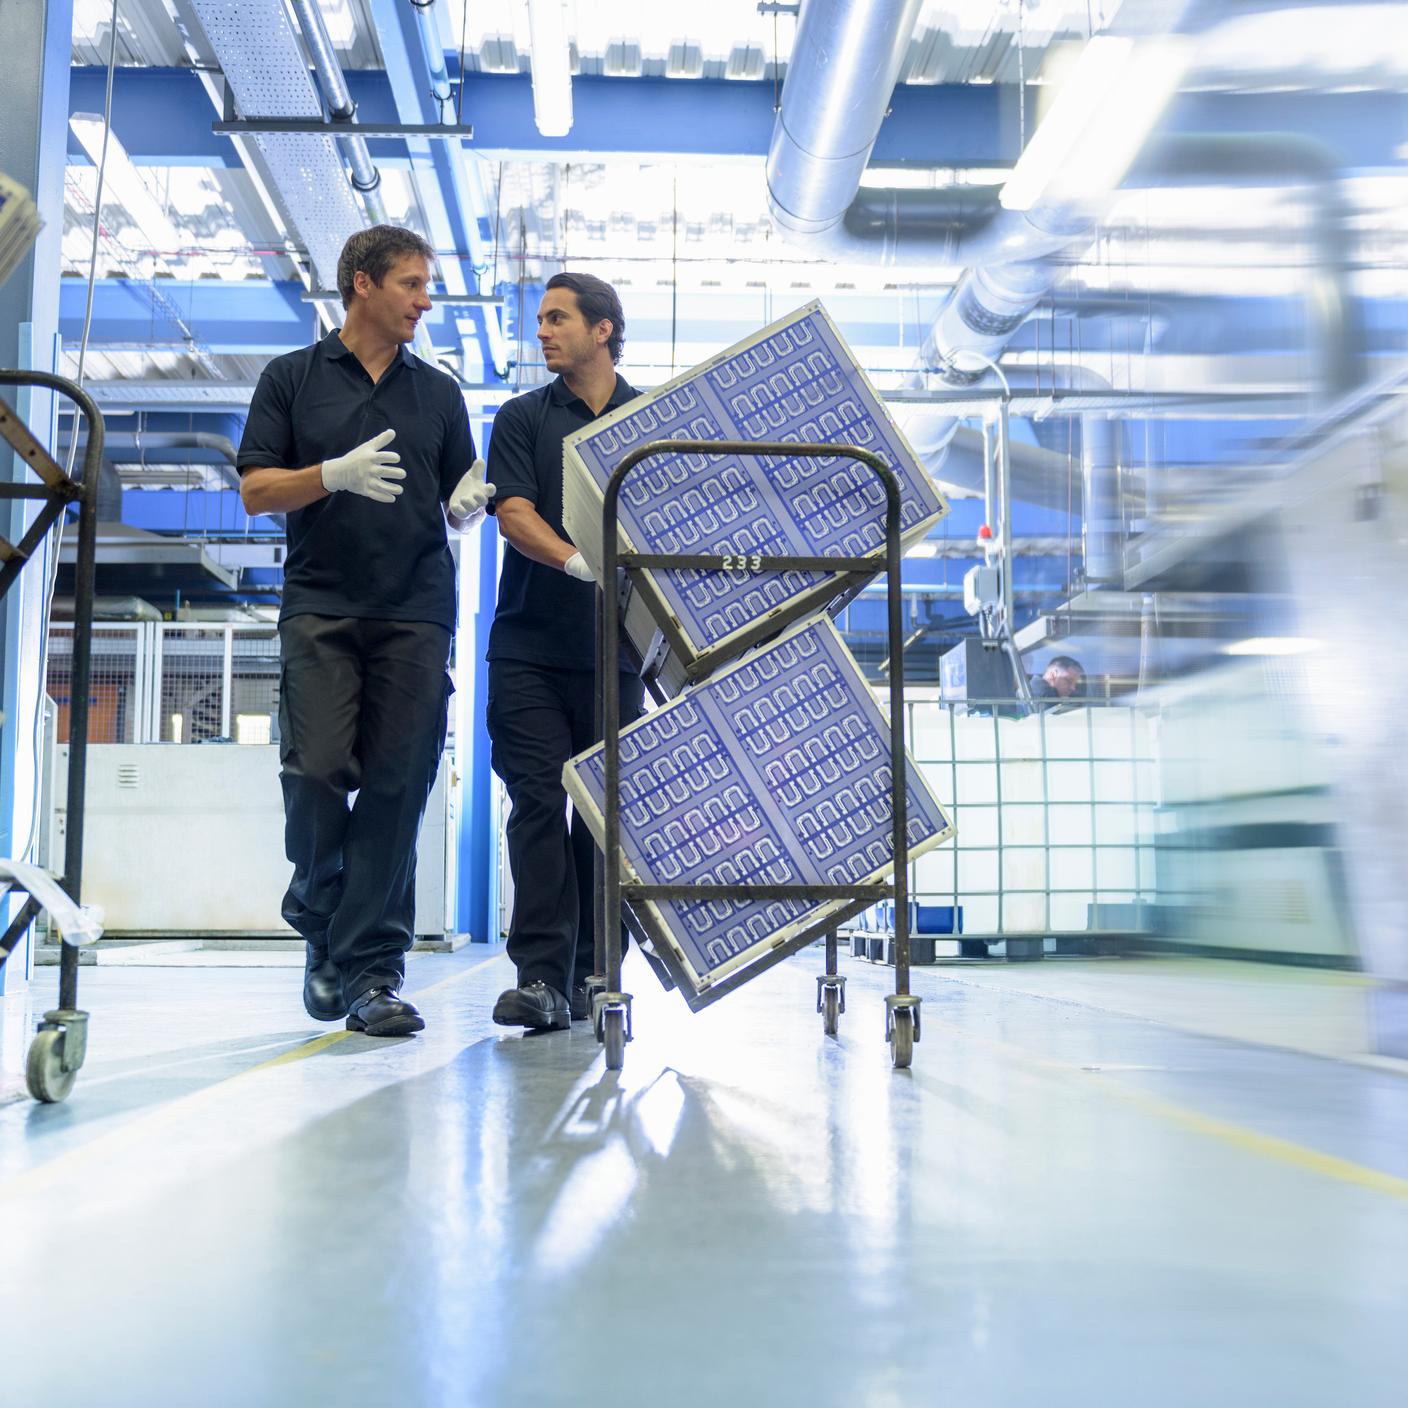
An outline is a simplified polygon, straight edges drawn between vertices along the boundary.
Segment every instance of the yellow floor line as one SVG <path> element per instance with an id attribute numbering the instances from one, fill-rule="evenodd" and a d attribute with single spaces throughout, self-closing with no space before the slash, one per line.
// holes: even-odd
<path id="1" fill-rule="evenodd" d="M 1218 1140 L 1231 1146 L 1345 1183 L 1370 1189 L 1408 1202 L 1408 1179 L 1311 1148 L 1280 1137 L 1263 1134 L 1251 1129 L 1199 1113 L 1111 1082 L 1110 1091 L 1149 1113 L 1198 1134 Z"/>
<path id="2" fill-rule="evenodd" d="M 0 1203 L 8 1202 L 44 1188 L 55 1175 L 55 1170 L 100 1155 L 107 1158 L 122 1147 L 150 1137 L 154 1128 L 180 1119 L 222 1094 L 231 1084 L 261 1072 L 302 1060 L 318 1054 L 354 1034 L 345 1029 L 315 1037 L 264 1061 L 232 1074 L 157 1108 L 89 1141 L 32 1166 L 0 1185 Z M 451 974 L 414 994 L 418 1000 L 462 981 L 503 960 L 505 955 L 500 953 L 459 972 Z"/>
<path id="3" fill-rule="evenodd" d="M 977 1035 L 951 1024 L 932 1022 L 925 1024 L 931 1032 L 939 1029 L 970 1043 L 994 1049 L 1029 1066 L 1034 1066 L 1068 1077 L 1079 1077 L 1084 1089 L 1098 1091 L 1130 1103 L 1146 1113 L 1193 1132 L 1247 1152 L 1345 1183 L 1383 1193 L 1408 1202 L 1408 1179 L 1297 1143 L 1206 1115 L 1111 1080 L 1090 1080 L 1084 1069 L 1001 1040 Z"/>
<path id="4" fill-rule="evenodd" d="M 345 1029 L 314 1038 L 276 1056 L 222 1080 L 217 1085 L 265 1070 L 292 1063 L 318 1054 L 355 1033 Z M 419 1001 L 441 989 L 463 980 L 501 960 L 505 955 L 500 953 L 465 970 L 447 976 L 413 994 Z"/>

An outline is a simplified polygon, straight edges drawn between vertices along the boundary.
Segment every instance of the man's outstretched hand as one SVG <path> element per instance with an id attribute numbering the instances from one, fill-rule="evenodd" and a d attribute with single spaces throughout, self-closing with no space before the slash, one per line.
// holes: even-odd
<path id="1" fill-rule="evenodd" d="M 399 481 L 405 478 L 405 471 L 399 467 L 399 453 L 383 449 L 395 436 L 395 429 L 387 429 L 340 457 L 324 461 L 321 467 L 321 476 L 324 487 L 330 492 L 349 491 L 383 503 L 392 503 L 404 491 Z"/>
<path id="2" fill-rule="evenodd" d="M 496 485 L 486 482 L 486 465 L 482 459 L 476 459 L 471 467 L 456 485 L 448 502 L 449 513 L 457 520 L 461 520 L 463 529 L 471 527 L 483 519 L 487 505 L 496 494 Z"/>

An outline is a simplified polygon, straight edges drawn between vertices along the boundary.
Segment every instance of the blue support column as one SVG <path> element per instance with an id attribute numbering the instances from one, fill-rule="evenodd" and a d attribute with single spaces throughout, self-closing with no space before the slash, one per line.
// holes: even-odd
<path id="1" fill-rule="evenodd" d="M 72 0 L 0 5 L 0 52 L 6 56 L 6 79 L 0 86 L 0 168 L 33 193 L 45 223 L 34 252 L 0 288 L 0 366 L 57 371 L 58 298 L 72 27 Z M 33 564 L 0 604 L 0 709 L 5 717 L 0 732 L 0 855 L 13 856 L 23 849 L 37 824 L 38 756 L 33 741 L 42 685 L 38 674 L 45 584 L 41 565 Z M 52 395 L 27 393 L 15 397 L 16 410 L 50 449 L 54 445 Z M 28 976 L 29 952 L 17 951 L 0 973 L 0 994 L 23 988 Z M 35 507 L 16 503 L 0 513 L 0 529 L 11 542 L 19 540 Z M 0 476 L 13 483 L 31 479 L 27 470 L 6 447 L 0 457 Z"/>
<path id="2" fill-rule="evenodd" d="M 495 609 L 499 559 L 497 526 L 491 519 L 461 543 L 460 629 L 457 638 L 457 760 L 462 789 L 458 806 L 456 927 L 478 943 L 498 940 L 498 840 L 492 805 L 493 782 L 487 729 L 488 667 L 484 659 Z M 477 443 L 484 445 L 483 426 L 476 425 Z"/>

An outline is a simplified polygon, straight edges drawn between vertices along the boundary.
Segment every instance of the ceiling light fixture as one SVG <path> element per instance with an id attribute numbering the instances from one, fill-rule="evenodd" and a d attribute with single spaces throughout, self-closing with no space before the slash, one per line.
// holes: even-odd
<path id="1" fill-rule="evenodd" d="M 1139 41 L 1124 36 L 1098 35 L 1089 41 L 1004 185 L 999 199 L 1005 209 L 1023 211 L 1047 201 L 1081 204 L 1097 200 L 1119 185 L 1181 80 L 1191 58 L 1188 40 L 1175 36 Z"/>
<path id="2" fill-rule="evenodd" d="M 108 140 L 104 184 L 109 197 L 123 208 L 152 250 L 167 254 L 177 251 L 183 246 L 184 240 L 130 158 L 116 135 L 111 133 Z M 101 159 L 104 122 L 99 114 L 75 113 L 70 116 L 70 127 L 95 168 Z"/>
<path id="3" fill-rule="evenodd" d="M 1224 653 L 1236 656 L 1291 656 L 1311 653 L 1321 648 L 1321 642 L 1315 639 L 1300 637 L 1251 637 L 1227 644 L 1222 647 Z"/>
<path id="4" fill-rule="evenodd" d="M 551 137 L 566 136 L 573 125 L 570 42 L 568 28 L 567 0 L 528 0 L 531 55 L 531 77 L 536 125 L 541 135 Z"/>

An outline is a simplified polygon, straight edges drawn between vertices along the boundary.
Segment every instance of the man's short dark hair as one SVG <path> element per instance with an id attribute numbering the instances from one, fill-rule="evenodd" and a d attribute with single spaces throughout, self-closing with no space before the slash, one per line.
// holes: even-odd
<path id="1" fill-rule="evenodd" d="M 355 292 L 355 274 L 359 271 L 365 272 L 374 284 L 380 287 L 385 277 L 399 260 L 408 256 L 420 256 L 433 265 L 435 257 L 433 248 L 421 236 L 406 228 L 383 224 L 378 224 L 357 232 L 347 240 L 339 256 L 337 274 L 338 290 L 345 308 L 350 306 Z"/>
<path id="2" fill-rule="evenodd" d="M 589 327 L 605 319 L 613 325 L 607 344 L 613 363 L 619 362 L 623 349 L 626 325 L 623 308 L 616 290 L 608 283 L 590 274 L 563 272 L 552 276 L 547 282 L 545 289 L 566 288 L 575 293 L 578 306 Z"/>
<path id="3" fill-rule="evenodd" d="M 1068 655 L 1059 655 L 1051 659 L 1047 665 L 1047 669 L 1055 667 L 1063 671 L 1077 674 L 1084 678 L 1084 670 L 1078 661 Z"/>

